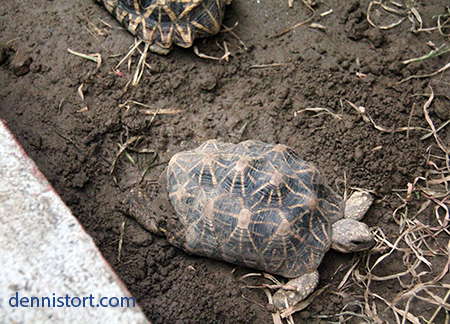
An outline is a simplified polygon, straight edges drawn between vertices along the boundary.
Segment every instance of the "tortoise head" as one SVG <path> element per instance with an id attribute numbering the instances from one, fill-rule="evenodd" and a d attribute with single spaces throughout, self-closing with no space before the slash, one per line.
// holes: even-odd
<path id="1" fill-rule="evenodd" d="M 351 218 L 347 218 L 339 220 L 332 225 L 332 248 L 340 252 L 347 253 L 362 251 L 368 250 L 373 247 L 375 243 L 374 238 L 367 225 L 366 224 Z"/>

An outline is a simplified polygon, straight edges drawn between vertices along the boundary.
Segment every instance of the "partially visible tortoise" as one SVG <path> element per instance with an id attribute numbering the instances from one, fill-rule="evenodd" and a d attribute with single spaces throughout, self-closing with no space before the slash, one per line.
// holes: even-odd
<path id="1" fill-rule="evenodd" d="M 232 2 L 230 0 L 97 0 L 123 25 L 133 34 L 146 43 L 157 46 L 150 47 L 152 50 L 161 54 L 167 54 L 173 44 L 186 48 L 192 46 L 194 39 L 213 35 L 219 32 L 221 27 L 226 5 Z"/>
<path id="2" fill-rule="evenodd" d="M 274 305 L 280 309 L 295 305 L 314 290 L 319 280 L 317 269 L 325 254 L 331 247 L 342 252 L 353 252 L 366 250 L 373 246 L 374 239 L 367 225 L 358 221 L 366 212 L 372 201 L 371 194 L 361 192 L 347 201 L 344 217 L 344 201 L 325 182 L 318 170 L 311 164 L 302 160 L 293 150 L 283 145 L 274 145 L 252 140 L 234 144 L 209 140 L 193 151 L 182 152 L 172 156 L 167 169 L 167 189 L 176 217 L 167 212 L 161 219 L 154 216 L 162 213 L 155 211 L 157 203 L 146 198 L 142 193 L 127 201 L 130 205 L 131 213 L 142 226 L 155 233 L 164 234 L 171 244 L 190 253 L 257 269 L 292 279 L 287 284 L 297 291 L 280 289 L 274 296 Z"/>

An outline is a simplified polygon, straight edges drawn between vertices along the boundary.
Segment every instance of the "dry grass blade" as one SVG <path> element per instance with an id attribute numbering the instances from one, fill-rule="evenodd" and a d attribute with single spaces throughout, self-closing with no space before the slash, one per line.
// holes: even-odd
<path id="1" fill-rule="evenodd" d="M 400 231 L 392 244 L 380 228 L 374 234 L 377 244 L 373 250 L 389 250 L 375 260 L 371 260 L 372 253 L 368 253 L 366 261 L 366 273 L 361 275 L 357 269 L 353 278 L 365 286 L 366 314 L 370 314 L 371 319 L 377 323 L 376 311 L 368 305 L 369 296 L 382 301 L 387 304 L 392 311 L 398 324 L 409 323 L 436 323 L 439 314 L 450 309 L 448 301 L 450 297 L 450 285 L 442 282 L 448 275 L 450 267 L 450 239 L 447 238 L 446 248 L 442 248 L 442 238 L 446 235 L 450 238 L 450 232 L 447 228 L 450 222 L 450 213 L 448 204 L 450 197 L 449 184 L 450 180 L 449 153 L 448 148 L 437 134 L 447 123 L 436 129 L 428 111 L 435 96 L 432 88 L 423 107 L 424 116 L 431 130 L 426 137 L 433 136 L 440 150 L 444 153 L 444 157 L 428 154 L 427 165 L 431 167 L 424 177 L 416 177 L 405 190 L 406 198 L 400 197 L 403 203 L 392 213 L 392 218 L 399 226 Z M 371 283 L 375 281 L 385 281 L 396 280 L 403 289 L 391 301 L 377 293 L 371 291 Z M 394 274 L 378 276 L 375 271 L 380 269 L 393 258 L 398 258 L 399 254 L 405 268 Z M 435 215 L 438 226 L 422 223 L 417 217 L 435 203 Z M 421 203 L 416 213 L 411 216 L 408 210 L 410 201 L 415 198 L 423 198 L 427 200 Z M 413 307 L 418 301 L 430 310 L 428 318 L 414 314 L 417 310 Z M 355 105 L 350 103 L 360 114 L 364 114 L 376 128 L 382 131 L 387 131 L 387 129 L 377 126 L 366 112 Z M 443 160 L 445 165 L 440 168 L 432 159 Z M 401 129 L 392 129 L 392 133 Z M 419 184 L 425 182 L 424 188 Z"/>
<path id="2" fill-rule="evenodd" d="M 78 87 L 77 92 L 83 102 L 85 102 L 84 98 L 84 94 L 82 88 L 83 90 L 84 84 L 84 83 L 82 84 Z"/>
<path id="3" fill-rule="evenodd" d="M 366 18 L 370 25 L 376 28 L 383 29 L 385 30 L 393 28 L 401 24 L 406 18 L 407 17 L 403 17 L 399 19 L 399 20 L 388 25 L 377 26 L 372 20 L 371 17 L 371 12 L 372 8 L 374 5 L 378 5 L 388 12 L 398 15 L 402 15 L 403 13 L 398 11 L 398 10 L 391 8 L 378 1 L 371 1 L 369 5 L 367 11 Z"/>
<path id="4" fill-rule="evenodd" d="M 321 30 L 325 30 L 328 28 L 322 25 L 317 23 L 312 23 L 308 26 L 311 28 L 319 29 Z"/>
<path id="5" fill-rule="evenodd" d="M 133 104 L 145 107 L 150 109 L 144 109 L 139 111 L 139 113 L 146 115 L 173 115 L 177 114 L 182 113 L 182 110 L 169 108 L 153 108 L 152 106 L 148 105 L 132 100 L 128 100 L 123 103 L 119 105 L 119 108 L 126 107 L 127 111 L 131 108 L 131 104 Z"/>
<path id="6" fill-rule="evenodd" d="M 429 289 L 435 288 L 450 289 L 449 285 L 436 285 L 428 283 L 420 283 L 416 285 L 411 289 L 407 290 L 400 293 L 394 298 L 392 304 L 395 305 L 401 300 L 407 298 L 411 301 L 411 298 L 417 298 L 430 304 L 432 304 L 450 309 L 450 304 L 448 304 L 440 297 L 430 292 Z M 419 294 L 421 291 L 427 292 L 428 295 L 432 297 L 431 299 L 424 297 Z"/>
<path id="7" fill-rule="evenodd" d="M 246 288 L 263 288 L 263 290 L 266 294 L 268 299 L 268 304 L 273 306 L 274 308 L 272 295 L 268 289 L 276 289 L 281 288 L 287 290 L 296 290 L 296 288 L 288 285 L 284 285 L 273 276 L 267 273 L 248 273 L 239 279 L 242 280 L 251 277 L 263 277 L 272 281 L 276 285 L 271 285 L 263 284 L 256 286 L 246 286 Z M 272 319 L 274 324 L 282 324 L 283 322 L 279 310 L 274 311 L 276 312 L 272 312 Z M 292 316 L 288 315 L 282 318 L 286 318 L 288 323 L 294 324 L 294 320 L 293 320 Z M 285 306 L 288 307 L 288 305 Z"/>
<path id="8" fill-rule="evenodd" d="M 102 30 L 95 25 L 90 19 L 86 18 L 88 26 L 87 27 L 87 28 L 93 37 L 97 40 L 98 40 L 98 36 L 106 36 L 107 34 L 108 33 L 103 30 Z M 110 28 L 112 27 L 110 25 L 106 25 Z M 104 23 L 103 20 L 102 23 Z"/>
<path id="9" fill-rule="evenodd" d="M 118 70 L 121 65 L 128 59 L 131 57 L 134 52 L 139 46 L 142 42 L 142 40 L 135 39 L 135 43 L 132 47 L 128 52 L 116 66 L 116 67 L 113 69 Z"/>
<path id="10" fill-rule="evenodd" d="M 105 21 L 101 19 L 98 20 L 104 25 L 110 29 L 114 28 L 111 26 L 113 25 L 111 25 Z"/>
<path id="11" fill-rule="evenodd" d="M 124 220 L 121 225 L 120 232 L 119 240 L 118 251 L 118 256 L 117 258 L 118 262 L 121 262 L 121 254 L 123 245 L 123 241 L 125 226 L 126 220 Z"/>
<path id="12" fill-rule="evenodd" d="M 248 68 L 262 68 L 277 67 L 285 65 L 282 63 L 272 63 L 270 64 L 264 64 L 256 65 L 252 65 Z"/>
<path id="13" fill-rule="evenodd" d="M 436 129 L 436 133 L 437 133 L 444 128 L 449 124 L 450 124 L 450 120 L 448 120 L 441 125 L 441 126 Z M 430 133 L 425 135 L 420 138 L 420 140 L 423 140 L 433 135 L 433 134 L 431 131 Z"/>
<path id="14" fill-rule="evenodd" d="M 403 250 L 398 247 L 403 239 L 408 233 L 406 231 L 402 233 L 396 240 L 393 244 L 388 241 L 385 237 L 384 232 L 383 234 L 380 229 L 378 232 L 375 232 L 375 239 L 391 249 L 389 252 L 379 257 L 371 267 L 367 267 L 368 269 L 368 275 L 371 279 L 375 279 L 381 281 L 383 281 L 401 277 L 411 272 L 415 268 L 413 267 L 404 272 L 392 275 L 385 277 L 378 277 L 373 275 L 372 273 L 374 269 L 393 253 L 397 251 L 403 252 L 401 251 Z M 368 263 L 369 259 L 368 257 L 367 261 Z M 379 234 L 382 233 L 382 235 Z"/>
<path id="15" fill-rule="evenodd" d="M 333 11 L 333 9 L 329 9 L 329 10 L 322 13 L 319 15 L 322 17 L 326 16 L 332 13 Z"/>
<path id="16" fill-rule="evenodd" d="M 312 13 L 311 17 L 306 20 L 301 22 L 286 29 L 274 35 L 268 37 L 271 38 L 275 38 L 283 35 L 295 29 L 311 22 L 315 16 L 315 11 L 311 6 L 304 2 L 304 3 Z"/>
<path id="17" fill-rule="evenodd" d="M 428 100 L 427 101 L 424 105 L 423 109 L 427 123 L 428 123 L 432 131 L 436 141 L 441 150 L 447 155 L 450 153 L 449 149 L 447 148 L 438 136 L 437 133 L 435 126 L 428 113 L 428 109 L 432 102 L 434 98 L 434 92 L 432 88 L 430 86 L 431 93 Z"/>
<path id="18" fill-rule="evenodd" d="M 432 323 L 437 315 L 441 310 L 443 307 L 444 306 L 439 306 L 436 310 L 435 312 L 429 320 L 429 322 L 431 322 Z M 449 289 L 443 300 L 444 302 L 445 303 L 448 299 L 450 296 L 450 289 Z M 448 315 L 447 318 L 448 320 Z M 448 321 L 447 322 L 448 324 Z"/>
<path id="19" fill-rule="evenodd" d="M 230 28 L 222 24 L 222 25 L 224 28 L 221 32 L 229 33 L 230 34 L 235 38 L 237 39 L 240 44 L 241 44 L 245 51 L 248 51 L 249 49 L 236 33 L 235 34 L 233 30 L 238 24 L 238 22 L 236 22 L 234 26 Z"/>
<path id="20" fill-rule="evenodd" d="M 275 311 L 277 312 L 272 312 L 272 319 L 274 324 L 283 324 L 282 319 L 281 319 L 279 311 Z M 273 300 L 272 295 L 269 290 L 270 289 L 263 289 L 268 299 L 268 304 L 273 306 Z"/>
<path id="21" fill-rule="evenodd" d="M 406 235 L 404 240 L 411 250 L 415 255 L 417 259 L 418 260 L 423 263 L 427 265 L 429 268 L 431 273 L 432 267 L 432 263 L 429 261 L 424 257 L 422 249 L 419 249 L 414 243 L 411 237 Z"/>
<path id="22" fill-rule="evenodd" d="M 147 115 L 173 115 L 177 114 L 182 113 L 182 111 L 177 109 L 169 109 L 171 108 L 165 109 L 161 109 L 156 108 L 152 109 L 147 109 L 139 111 L 139 113 Z"/>
<path id="23" fill-rule="evenodd" d="M 320 116 L 321 114 L 325 113 L 330 115 L 336 119 L 341 120 L 342 118 L 340 115 L 336 114 L 329 109 L 327 108 L 316 107 L 312 108 L 305 108 L 298 111 L 294 112 L 294 116 L 297 117 L 297 115 L 302 113 L 310 111 L 311 112 L 315 112 L 317 113 L 314 117 Z"/>
<path id="24" fill-rule="evenodd" d="M 110 172 L 111 176 L 114 172 L 118 159 L 123 152 L 133 143 L 141 137 L 138 136 L 134 136 L 131 138 L 125 143 L 121 146 L 111 166 Z"/>
<path id="25" fill-rule="evenodd" d="M 423 30 L 423 21 L 421 16 L 417 9 L 418 8 L 413 7 L 409 9 L 411 10 L 411 12 L 414 17 L 419 23 L 419 29 L 416 29 L 415 26 L 413 26 L 413 30 L 415 31 L 419 31 Z M 409 18 L 413 23 L 414 24 L 414 21 L 411 15 Z"/>
<path id="26" fill-rule="evenodd" d="M 148 165 L 143 171 L 140 178 L 139 183 L 143 183 L 141 182 L 145 180 L 144 179 L 149 170 L 153 167 L 157 165 L 157 164 L 153 163 L 155 162 L 158 155 L 157 152 L 149 149 L 142 149 L 138 150 L 135 150 L 139 153 L 145 153 L 143 154 L 151 153 L 153 154 L 152 158 L 148 164 Z M 161 163 L 163 164 L 167 163 L 165 162 Z"/>
<path id="27" fill-rule="evenodd" d="M 78 112 L 83 112 L 88 110 L 88 106 L 85 100 L 83 91 L 84 83 L 83 83 L 78 87 L 77 92 L 85 106 L 85 107 L 77 111 Z"/>
<path id="28" fill-rule="evenodd" d="M 136 69 L 131 85 L 136 86 L 138 85 L 140 81 L 142 76 L 145 69 L 146 63 L 146 59 L 150 44 L 146 43 L 145 44 L 144 50 L 141 54 L 141 56 Z"/>
<path id="29" fill-rule="evenodd" d="M 437 179 L 428 181 L 428 184 L 445 184 L 449 182 L 450 182 L 450 176 L 446 176 L 448 177 L 444 177 L 441 179 Z"/>
<path id="30" fill-rule="evenodd" d="M 224 41 L 223 44 L 223 49 L 225 53 L 224 54 L 221 58 L 221 60 L 224 60 L 228 62 L 229 60 L 230 55 L 231 57 L 231 53 L 228 48 L 228 43 Z"/>
<path id="31" fill-rule="evenodd" d="M 101 55 L 97 53 L 96 54 L 92 54 L 88 55 L 89 54 L 83 54 L 72 50 L 68 48 L 67 51 L 72 54 L 89 60 L 93 61 L 97 63 L 100 61 L 101 63 Z"/>
<path id="32" fill-rule="evenodd" d="M 346 274 L 341 281 L 337 288 L 337 290 L 341 290 L 344 286 L 350 276 L 351 275 L 358 264 L 360 262 L 356 262 L 347 272 Z"/>
<path id="33" fill-rule="evenodd" d="M 447 309 L 450 309 L 450 305 L 446 303 L 446 298 L 442 298 L 428 289 L 446 289 L 449 285 L 437 283 L 446 276 L 449 270 L 450 260 L 450 240 L 447 246 L 446 257 L 447 255 L 447 261 L 440 273 L 431 281 L 423 283 L 420 278 L 430 272 L 424 272 L 418 273 L 415 271 L 421 264 L 425 264 L 431 268 L 431 262 L 425 258 L 429 255 L 433 256 L 437 253 L 431 250 L 425 240 L 427 233 L 430 238 L 435 237 L 430 226 L 422 224 L 417 221 L 406 221 L 407 225 L 394 244 L 389 243 L 384 236 L 376 235 L 376 240 L 392 247 L 392 251 L 382 256 L 376 261 L 372 267 L 368 267 L 369 261 L 367 259 L 367 265 L 368 273 L 365 277 L 357 275 L 358 280 L 367 280 L 367 292 L 372 296 L 383 300 L 402 320 L 398 319 L 397 323 L 408 321 L 415 323 L 420 323 L 419 318 L 413 315 L 410 308 L 411 302 L 415 297 L 428 304 Z M 369 286 L 371 281 L 384 281 L 394 279 L 400 280 L 400 278 L 407 274 L 412 275 L 418 283 L 397 294 L 397 295 L 391 303 L 384 298 L 369 291 Z M 372 274 L 375 267 L 382 264 L 386 257 L 394 251 L 394 247 L 398 246 L 400 242 L 406 243 L 407 248 L 396 248 L 397 251 L 405 253 L 404 260 L 409 260 L 413 255 L 415 260 L 408 268 L 405 272 L 383 277 L 379 277 Z M 396 305 L 400 301 L 406 299 L 405 309 L 399 309 Z M 429 252 L 421 249 L 422 241 L 429 250 Z M 427 293 L 429 297 L 425 297 L 419 294 L 421 292 Z M 433 317 L 437 316 L 435 311 Z M 431 323 L 431 321 L 426 322 Z"/>
<path id="34" fill-rule="evenodd" d="M 272 319 L 274 324 L 283 324 L 279 311 L 274 312 L 276 313 L 272 313 Z"/>
<path id="35" fill-rule="evenodd" d="M 438 22 L 437 20 L 438 27 L 437 25 L 440 34 L 445 37 L 449 37 L 450 35 L 450 34 L 446 34 L 443 32 L 443 28 L 449 26 L 445 26 L 449 23 L 450 23 L 450 18 L 445 21 L 442 24 L 441 21 L 442 15 L 439 15 L 438 18 Z M 447 9 L 449 10 L 449 14 L 446 15 L 447 17 L 450 16 L 450 10 L 448 7 Z"/>
<path id="36" fill-rule="evenodd" d="M 220 60 L 220 58 L 219 57 L 215 57 L 204 54 L 199 52 L 198 48 L 197 46 L 193 46 L 194 53 L 201 58 L 216 60 Z"/>
<path id="37" fill-rule="evenodd" d="M 304 309 L 310 305 L 314 299 L 324 292 L 330 285 L 331 284 L 329 284 L 314 292 L 305 300 L 295 305 L 288 308 L 281 313 L 281 317 L 284 318 L 290 316 L 296 312 L 300 311 Z"/>
<path id="38" fill-rule="evenodd" d="M 227 43 L 225 41 L 224 43 L 224 50 L 225 52 L 223 56 L 221 57 L 216 57 L 207 55 L 199 52 L 198 48 L 197 46 L 193 46 L 194 53 L 201 58 L 215 60 L 220 61 L 224 60 L 228 61 L 231 54 L 231 53 L 228 49 Z"/>
<path id="39" fill-rule="evenodd" d="M 146 60 L 151 44 L 145 43 L 144 49 L 143 51 L 139 50 L 139 46 L 144 41 L 135 38 L 135 43 L 124 57 L 120 61 L 115 67 L 114 70 L 118 71 L 120 66 L 126 61 L 128 61 L 128 71 L 131 67 L 131 57 L 137 49 L 140 53 L 140 58 L 132 79 L 131 83 L 133 86 L 137 86 L 141 79 L 146 67 L 152 68 L 146 61 Z M 124 92 L 126 92 L 125 88 Z"/>
<path id="40" fill-rule="evenodd" d="M 384 322 L 378 318 L 376 313 L 376 309 L 372 310 L 369 306 L 369 309 L 360 303 L 358 302 L 352 302 L 345 305 L 342 309 L 340 313 L 327 315 L 315 315 L 314 318 L 324 319 L 333 318 L 339 318 L 339 323 L 344 323 L 351 318 L 355 317 L 362 320 L 364 321 L 357 322 L 361 324 L 366 323 L 384 324 Z M 356 307 L 360 309 L 360 313 L 353 311 L 347 310 L 347 308 L 356 308 Z M 349 316 L 349 318 L 345 319 L 346 316 Z M 326 323 L 331 323 L 330 321 Z"/>
<path id="41" fill-rule="evenodd" d="M 407 60 L 406 60 L 401 63 L 406 64 L 408 64 L 414 62 L 418 62 L 429 59 L 431 58 L 440 56 L 450 51 L 450 46 L 446 45 L 448 44 L 444 44 L 438 48 L 433 50 L 429 53 L 420 57 Z"/>
<path id="42" fill-rule="evenodd" d="M 424 193 L 422 191 L 421 195 L 429 199 L 437 204 L 437 207 L 435 212 L 437 221 L 440 225 L 440 227 L 436 228 L 431 228 L 431 230 L 435 230 L 446 229 L 447 226 L 450 221 L 450 214 L 448 206 L 443 202 L 450 196 L 447 196 L 444 200 L 444 201 L 440 201 L 434 197 L 430 196 L 428 196 Z M 439 208 L 443 208 L 445 212 L 445 214 L 444 221 L 441 220 L 441 217 L 439 213 Z M 449 194 L 448 192 L 445 194 Z"/>
<path id="43" fill-rule="evenodd" d="M 353 103 L 346 99 L 343 99 L 353 108 L 354 108 L 357 113 L 362 117 L 365 122 L 369 122 L 370 121 L 368 117 L 366 115 L 366 111 L 365 107 L 359 106 L 359 107 L 357 106 Z M 342 101 L 341 99 L 341 106 L 343 106 Z"/>
<path id="44" fill-rule="evenodd" d="M 239 278 L 239 280 L 241 280 L 251 277 L 260 277 L 264 276 L 260 273 L 249 273 L 245 275 L 244 275 Z"/>
<path id="45" fill-rule="evenodd" d="M 125 156 L 130 162 L 133 166 L 136 166 L 136 162 L 135 161 L 129 153 L 125 150 L 124 152 L 123 150 L 123 153 Z M 122 145 L 118 143 L 118 146 L 120 150 L 122 147 Z"/>
<path id="46" fill-rule="evenodd" d="M 246 288 L 259 289 L 263 288 L 274 289 L 283 289 L 289 291 L 297 291 L 298 289 L 298 287 L 287 284 L 284 284 L 280 283 L 277 279 L 277 283 L 271 285 L 262 283 L 258 285 L 249 285 L 245 286 Z"/>
<path id="47" fill-rule="evenodd" d="M 262 277 L 271 281 L 276 285 L 270 285 L 264 284 L 257 286 L 247 286 L 247 288 L 279 288 L 283 286 L 283 283 L 282 283 L 272 275 L 267 273 L 249 273 L 245 275 L 244 275 L 239 278 L 239 280 L 243 280 L 247 278 L 254 277 Z"/>
<path id="48" fill-rule="evenodd" d="M 409 138 L 409 131 L 413 115 L 413 114 L 415 107 L 415 103 L 413 103 L 411 110 L 409 115 L 407 128 L 408 128 L 407 132 L 406 133 L 406 138 Z"/>
<path id="49" fill-rule="evenodd" d="M 416 75 L 410 76 L 400 81 L 399 80 L 399 85 L 400 84 L 409 80 L 417 78 L 426 78 L 434 76 L 440 73 L 445 71 L 450 68 L 450 63 L 448 63 L 443 67 L 441 68 L 437 71 L 429 74 L 423 75 Z"/>
<path id="50" fill-rule="evenodd" d="M 63 104 L 66 98 L 65 96 L 59 103 L 58 108 L 58 114 L 61 114 Z"/>
<path id="51" fill-rule="evenodd" d="M 449 21 L 445 21 L 442 25 L 440 19 L 440 15 L 438 18 L 438 26 L 429 28 L 423 28 L 423 20 L 417 8 L 412 5 L 416 4 L 412 1 L 406 4 L 396 3 L 394 1 L 390 1 L 392 5 L 393 3 L 397 8 L 390 7 L 382 1 L 373 1 L 369 4 L 367 12 L 366 18 L 369 24 L 376 28 L 382 29 L 384 30 L 393 28 L 399 25 L 408 18 L 412 24 L 411 30 L 415 33 L 422 32 L 429 32 L 435 30 L 439 30 L 443 36 L 440 26 L 444 25 Z M 396 15 L 401 17 L 396 21 L 390 24 L 386 25 L 378 25 L 372 21 L 371 16 L 372 9 L 374 6 L 378 6 L 388 13 Z M 418 27 L 416 26 L 418 23 Z"/>
<path id="52" fill-rule="evenodd" d="M 370 306 L 367 300 L 367 298 L 365 298 L 365 311 L 366 313 L 369 317 L 369 323 L 375 322 L 377 324 L 385 324 L 385 321 L 381 320 L 378 315 L 375 302 L 372 303 L 372 306 Z"/>
<path id="53" fill-rule="evenodd" d="M 379 125 L 375 123 L 375 122 L 371 117 L 366 111 L 365 107 L 357 106 L 353 103 L 346 99 L 345 100 L 346 102 L 354 108 L 357 112 L 363 119 L 366 122 L 371 122 L 375 129 L 376 129 L 382 132 L 390 133 L 405 132 L 409 133 L 412 130 L 425 131 L 431 134 L 432 134 L 429 130 L 424 128 L 418 127 L 411 127 L 409 126 L 397 128 L 391 127 L 393 128 L 387 128 Z"/>

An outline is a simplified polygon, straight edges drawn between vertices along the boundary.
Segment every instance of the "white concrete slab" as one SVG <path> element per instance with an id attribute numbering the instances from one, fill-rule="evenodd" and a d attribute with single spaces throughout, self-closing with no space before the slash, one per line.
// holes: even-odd
<path id="1" fill-rule="evenodd" d="M 149 323 L 137 304 L 133 308 L 133 300 L 121 307 L 122 297 L 132 297 L 101 255 L 91 238 L 84 230 L 33 162 L 19 145 L 0 118 L 0 323 L 7 323 Z M 110 307 L 109 302 L 114 305 L 118 302 L 118 307 Z M 103 308 L 100 303 L 107 306 Z"/>

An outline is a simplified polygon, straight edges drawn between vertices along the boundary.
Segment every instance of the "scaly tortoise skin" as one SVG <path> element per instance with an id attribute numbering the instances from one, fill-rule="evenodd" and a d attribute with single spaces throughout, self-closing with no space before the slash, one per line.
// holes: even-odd
<path id="1" fill-rule="evenodd" d="M 347 201 L 344 218 L 344 200 L 326 184 L 319 171 L 310 163 L 304 161 L 291 149 L 283 145 L 274 145 L 252 140 L 234 144 L 210 140 L 193 150 L 179 153 L 173 156 L 167 168 L 167 186 L 168 194 L 176 216 L 170 216 L 166 208 L 161 208 L 163 216 L 158 218 L 154 202 L 140 194 L 138 200 L 127 201 L 134 218 L 144 227 L 154 233 L 165 235 L 171 244 L 193 254 L 241 265 L 290 278 L 289 284 L 295 291 L 280 289 L 274 296 L 274 305 L 280 309 L 295 305 L 314 290 L 319 280 L 317 269 L 327 251 L 332 247 L 342 252 L 353 252 L 366 250 L 373 246 L 373 237 L 367 225 L 359 221 L 370 206 L 372 199 L 369 194 L 357 194 L 352 202 Z"/>
<path id="2" fill-rule="evenodd" d="M 161 48 L 166 49 L 170 49 L 173 43 L 184 48 L 192 46 L 194 39 L 213 35 L 219 33 L 225 10 L 225 6 L 231 2 L 231 0 L 97 0 L 123 25 L 134 35 L 149 44 L 155 44 Z"/>

